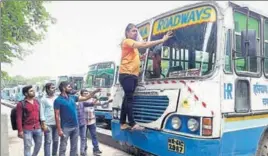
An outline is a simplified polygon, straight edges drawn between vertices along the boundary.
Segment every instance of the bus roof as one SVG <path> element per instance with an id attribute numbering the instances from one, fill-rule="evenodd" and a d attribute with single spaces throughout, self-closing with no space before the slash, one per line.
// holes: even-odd
<path id="1" fill-rule="evenodd" d="M 148 19 L 144 21 L 143 21 L 140 23 L 136 24 L 137 27 L 139 27 L 147 23 L 151 24 L 152 18 L 151 18 L 149 19 Z"/>
<path id="2" fill-rule="evenodd" d="M 104 62 L 99 62 L 92 64 L 91 63 L 88 67 L 94 66 L 99 64 L 106 63 L 115 63 L 115 66 L 116 64 L 117 66 L 116 61 L 102 61 Z"/>
<path id="3" fill-rule="evenodd" d="M 70 74 L 69 77 L 83 77 L 85 75 L 83 74 Z"/>
<path id="4" fill-rule="evenodd" d="M 198 2 L 194 1 L 190 2 L 189 0 L 189 3 L 185 5 L 180 5 L 182 6 L 177 7 L 166 12 L 164 12 L 146 20 L 136 25 L 139 26 L 140 26 L 148 22 L 150 22 L 153 20 L 151 19 L 156 19 L 160 17 L 161 17 L 178 12 L 178 11 L 182 11 L 187 9 L 191 9 L 191 8 L 200 6 L 201 5 L 214 5 L 218 6 L 222 9 L 224 9 L 229 6 L 236 7 L 248 7 L 250 11 L 263 17 L 268 18 L 268 14 L 266 13 L 265 13 L 259 9 L 255 8 L 252 6 L 247 5 L 240 2 L 220 1 L 214 2 L 216 1 L 200 1 Z"/>

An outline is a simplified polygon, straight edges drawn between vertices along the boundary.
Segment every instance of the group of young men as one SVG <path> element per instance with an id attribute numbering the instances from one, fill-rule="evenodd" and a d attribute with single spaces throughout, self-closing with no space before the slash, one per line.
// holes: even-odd
<path id="1" fill-rule="evenodd" d="M 81 143 L 80 144 L 80 156 L 87 156 L 87 131 L 90 131 L 93 147 L 93 155 L 99 155 L 102 153 L 99 148 L 96 132 L 96 123 L 94 109 L 94 105 L 101 103 L 93 96 L 100 91 L 100 89 L 90 92 L 86 90 L 82 89 L 79 96 L 72 94 L 72 86 L 66 81 L 59 84 L 60 95 L 56 97 L 55 92 L 56 89 L 54 83 L 47 83 L 45 86 L 46 95 L 39 101 L 35 97 L 35 91 L 31 85 L 23 87 L 22 91 L 25 96 L 24 100 L 19 102 L 16 107 L 16 120 L 18 133 L 18 137 L 22 138 L 24 142 L 24 156 L 37 156 L 41 147 L 44 134 L 44 156 L 56 156 L 58 152 L 60 156 L 65 156 L 66 152 L 68 138 L 70 138 L 70 156 L 74 156 L 78 155 L 78 137 L 80 136 Z M 31 155 L 32 140 L 34 143 L 34 149 Z M 105 102 L 107 103 L 111 102 L 111 100 Z M 59 153 L 58 150 L 58 144 L 59 146 Z M 59 142 L 59 137 L 60 139 L 60 145 Z M 52 151 L 51 148 L 51 143 L 52 145 Z"/>

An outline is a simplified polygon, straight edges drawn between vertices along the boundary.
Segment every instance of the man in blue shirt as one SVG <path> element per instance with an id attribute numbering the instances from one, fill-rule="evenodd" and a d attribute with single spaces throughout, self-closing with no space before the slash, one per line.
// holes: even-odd
<path id="1" fill-rule="evenodd" d="M 61 93 L 54 102 L 54 107 L 55 117 L 58 134 L 61 138 L 60 143 L 59 156 L 65 156 L 67 144 L 68 139 L 70 138 L 71 143 L 70 156 L 76 156 L 77 151 L 77 147 L 79 132 L 79 128 L 77 112 L 76 107 L 76 102 L 86 101 L 94 96 L 94 94 L 100 91 L 100 89 L 98 89 L 92 92 L 92 93 L 85 97 L 84 96 L 80 96 L 70 95 L 72 88 L 70 84 L 66 81 L 64 81 L 59 84 L 59 89 Z"/>

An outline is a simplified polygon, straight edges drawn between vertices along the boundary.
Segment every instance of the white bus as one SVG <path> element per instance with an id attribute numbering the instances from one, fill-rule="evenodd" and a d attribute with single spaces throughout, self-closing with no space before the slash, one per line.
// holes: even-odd
<path id="1" fill-rule="evenodd" d="M 113 105 L 112 135 L 115 140 L 127 143 L 135 147 L 137 151 L 162 156 L 196 155 L 200 156 L 217 155 L 227 156 L 232 155 L 238 156 L 253 155 L 261 156 L 268 154 L 268 80 L 268 16 L 263 14 L 258 11 L 229 2 L 223 2 L 207 1 L 184 6 L 156 16 L 151 19 L 152 23 L 149 35 L 149 40 L 161 39 L 168 30 L 173 30 L 173 37 L 163 44 L 147 50 L 152 51 L 161 57 L 160 63 L 154 63 L 153 57 L 149 54 L 145 63 L 141 80 L 135 92 L 133 107 L 135 121 L 145 127 L 145 131 L 120 130 L 120 107 L 124 93 L 120 87 L 117 92 Z M 152 71 L 150 64 L 160 68 L 161 74 L 155 75 L 156 71 Z"/>
<path id="2" fill-rule="evenodd" d="M 96 97 L 101 103 L 108 100 L 113 98 L 112 95 L 114 95 L 115 90 L 115 85 L 117 77 L 117 69 L 118 71 L 117 64 L 119 64 L 114 61 L 104 61 L 106 62 L 101 62 L 89 65 L 88 71 L 84 81 L 85 81 L 85 85 L 84 88 L 89 89 L 87 90 L 92 91 L 100 87 L 101 91 L 101 92 L 97 94 L 96 93 Z M 110 102 L 109 104 L 97 105 L 95 109 L 96 119 L 97 117 L 97 122 L 100 124 L 105 123 L 105 125 L 109 130 L 110 128 L 112 116 L 112 105 Z"/>

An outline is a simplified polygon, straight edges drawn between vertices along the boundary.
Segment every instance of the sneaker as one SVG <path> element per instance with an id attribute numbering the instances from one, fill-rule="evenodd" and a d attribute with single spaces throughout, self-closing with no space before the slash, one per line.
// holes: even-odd
<path id="1" fill-rule="evenodd" d="M 130 126 L 126 124 L 121 124 L 120 127 L 121 131 L 122 130 L 130 129 Z"/>
<path id="2" fill-rule="evenodd" d="M 102 153 L 102 151 L 100 151 L 99 149 L 93 152 L 94 155 L 98 155 Z"/>
<path id="3" fill-rule="evenodd" d="M 85 153 L 81 153 L 80 156 L 87 156 L 87 154 Z"/>

